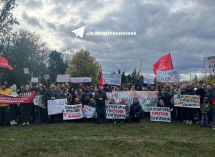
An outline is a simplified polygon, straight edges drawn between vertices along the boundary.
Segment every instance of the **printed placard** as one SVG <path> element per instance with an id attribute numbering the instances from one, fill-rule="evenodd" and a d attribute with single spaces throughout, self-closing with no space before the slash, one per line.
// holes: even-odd
<path id="1" fill-rule="evenodd" d="M 179 70 L 177 69 L 173 69 L 175 70 L 161 71 L 157 70 L 157 82 L 176 82 L 180 81 L 180 77 Z"/>
<path id="2" fill-rule="evenodd" d="M 167 122 L 171 122 L 171 117 L 170 108 L 168 107 L 151 107 L 150 110 L 150 120 L 153 121 Z"/>
<path id="3" fill-rule="evenodd" d="M 125 107 L 126 107 L 125 105 L 111 104 L 106 104 L 106 118 L 109 119 L 126 119 L 126 114 Z"/>
<path id="4" fill-rule="evenodd" d="M 200 108 L 200 96 L 196 95 L 174 95 L 174 106 L 178 107 L 182 107 L 195 108 Z"/>
<path id="5" fill-rule="evenodd" d="M 65 105 L 65 107 L 63 115 L 63 120 L 67 120 L 78 119 L 83 118 L 82 111 L 82 104 L 79 104 L 75 105 Z"/>

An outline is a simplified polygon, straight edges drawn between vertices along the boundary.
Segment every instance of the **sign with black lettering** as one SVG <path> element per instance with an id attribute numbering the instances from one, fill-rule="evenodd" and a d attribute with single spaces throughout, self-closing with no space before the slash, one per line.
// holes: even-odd
<path id="1" fill-rule="evenodd" d="M 123 105 L 111 104 L 107 104 L 106 107 L 106 118 L 109 119 L 126 119 L 126 114 L 125 107 L 127 106 Z"/>

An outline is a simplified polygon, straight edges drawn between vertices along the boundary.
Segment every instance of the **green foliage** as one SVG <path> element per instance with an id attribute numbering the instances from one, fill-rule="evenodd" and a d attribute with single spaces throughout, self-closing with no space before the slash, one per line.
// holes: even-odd
<path id="1" fill-rule="evenodd" d="M 68 70 L 71 77 L 91 77 L 92 79 L 92 84 L 98 84 L 99 82 L 98 76 L 99 74 L 99 65 L 97 60 L 92 56 L 91 56 L 89 51 L 81 49 L 75 54 L 69 64 L 69 66 Z"/>
<path id="2" fill-rule="evenodd" d="M 48 71 L 49 69 L 50 80 L 51 82 L 55 82 L 58 74 L 65 74 L 68 67 L 68 64 L 64 63 L 62 54 L 56 51 L 52 51 L 49 55 L 49 64 Z"/>

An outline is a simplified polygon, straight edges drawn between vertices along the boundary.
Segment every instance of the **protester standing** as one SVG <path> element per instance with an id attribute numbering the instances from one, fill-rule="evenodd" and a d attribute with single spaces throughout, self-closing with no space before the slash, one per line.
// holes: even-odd
<path id="1" fill-rule="evenodd" d="M 18 123 L 15 121 L 16 119 L 18 107 L 17 104 L 10 104 L 10 111 L 11 119 L 10 124 L 13 125 Z M 12 92 L 13 97 L 14 96 L 17 96 L 18 95 L 17 92 L 17 87 L 14 83 L 13 87 L 12 85 L 11 88 L 10 88 Z"/>
<path id="2" fill-rule="evenodd" d="M 82 99 L 83 105 L 89 104 L 87 103 L 90 103 L 90 99 L 93 98 L 92 93 L 89 88 L 89 86 L 86 86 L 85 91 L 83 93 L 83 101 Z"/>
<path id="3" fill-rule="evenodd" d="M 35 104 L 35 116 L 36 114 L 35 119 L 35 124 L 37 125 L 41 124 L 41 118 L 42 114 L 41 116 L 42 112 L 42 107 L 36 106 Z M 40 103 L 45 104 L 44 100 L 44 96 L 45 90 L 43 86 L 40 86 L 38 92 L 37 91 L 36 95 L 41 95 L 42 97 L 42 102 Z"/>

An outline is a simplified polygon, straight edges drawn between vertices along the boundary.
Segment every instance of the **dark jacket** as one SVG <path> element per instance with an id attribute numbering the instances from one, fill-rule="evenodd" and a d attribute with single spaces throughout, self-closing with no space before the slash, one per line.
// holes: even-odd
<path id="1" fill-rule="evenodd" d="M 61 99 L 62 97 L 62 93 L 63 93 L 61 89 L 59 90 L 54 90 L 54 91 L 56 94 L 56 99 Z"/>
<path id="2" fill-rule="evenodd" d="M 195 93 L 193 89 L 190 90 L 186 89 L 185 95 L 195 95 Z"/>
<path id="3" fill-rule="evenodd" d="M 142 115 L 142 108 L 140 104 L 139 103 L 138 101 L 135 105 L 134 102 L 130 107 L 130 115 L 137 115 L 139 117 L 143 116 Z"/>
<path id="4" fill-rule="evenodd" d="M 92 94 L 93 93 L 89 91 L 85 91 L 83 94 L 83 97 L 82 101 L 83 99 L 83 104 L 86 105 L 89 103 L 90 103 L 90 99 L 93 98 Z"/>
<path id="5" fill-rule="evenodd" d="M 46 90 L 45 94 L 44 95 L 45 102 L 47 105 L 47 101 L 52 99 L 51 98 L 51 97 L 55 97 L 56 99 L 56 92 L 55 94 L 54 90 L 48 90 L 50 89 Z"/>
<path id="6" fill-rule="evenodd" d="M 203 90 L 205 89 L 200 88 L 202 89 L 197 89 L 195 92 L 196 95 L 200 95 L 200 102 L 202 105 L 203 101 L 204 96 L 205 98 L 206 92 Z"/>
<path id="7" fill-rule="evenodd" d="M 205 96 L 208 98 L 208 103 L 209 101 L 211 105 L 212 103 L 212 99 L 213 101 L 212 95 L 213 91 L 211 90 L 209 90 L 207 91 Z"/>
<path id="8" fill-rule="evenodd" d="M 112 90 L 110 88 L 106 89 L 105 87 L 104 91 L 107 92 L 112 92 Z"/>
<path id="9" fill-rule="evenodd" d="M 91 107 L 96 107 L 96 106 L 95 102 L 91 103 L 86 104 Z"/>
<path id="10" fill-rule="evenodd" d="M 159 96 L 159 99 L 164 99 L 163 100 L 166 105 L 168 102 L 168 96 L 169 96 L 167 92 L 160 92 L 158 96 Z M 160 98 L 160 97 L 161 97 L 162 98 Z"/>
<path id="11" fill-rule="evenodd" d="M 95 93 L 94 99 L 96 100 L 96 104 L 99 105 L 105 105 L 105 100 L 107 100 L 108 99 L 106 94 L 105 91 L 99 91 Z M 99 98 L 104 98 L 101 100 L 99 100 Z"/>
<path id="12" fill-rule="evenodd" d="M 140 84 L 136 84 L 135 86 L 135 90 L 138 91 L 142 91 L 142 88 Z M 139 86 L 139 89 L 137 89 L 137 86 Z"/>
<path id="13" fill-rule="evenodd" d="M 215 90 L 212 90 L 211 95 L 211 96 L 208 100 L 210 103 L 211 105 L 212 103 L 213 98 L 215 98 Z M 207 97 L 207 96 L 206 95 L 206 97 Z"/>

